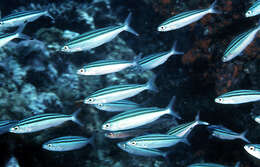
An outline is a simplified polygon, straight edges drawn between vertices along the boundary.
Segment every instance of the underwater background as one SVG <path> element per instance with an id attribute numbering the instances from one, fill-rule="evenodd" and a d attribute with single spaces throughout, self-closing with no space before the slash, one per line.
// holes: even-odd
<path id="1" fill-rule="evenodd" d="M 216 7 L 223 14 L 208 14 L 200 20 L 185 27 L 174 31 L 162 32 L 157 31 L 157 26 L 169 17 L 185 11 L 208 8 L 214 1 L 204 0 L 69 0 L 1 0 L 0 7 L 2 17 L 15 12 L 46 9 L 55 20 L 55 23 L 48 17 L 43 16 L 33 22 L 27 23 L 23 33 L 36 40 L 22 40 L 18 39 L 0 48 L 0 120 L 20 120 L 38 114 L 51 113 L 73 114 L 77 109 L 81 111 L 78 117 L 85 126 L 79 126 L 71 121 L 56 127 L 33 133 L 22 134 L 8 133 L 0 135 L 0 166 L 43 167 L 43 166 L 56 167 L 154 167 L 172 166 L 181 167 L 200 162 L 209 162 L 232 166 L 240 160 L 240 167 L 260 167 L 260 161 L 247 153 L 244 149 L 245 142 L 241 140 L 222 140 L 211 136 L 206 126 L 196 126 L 188 137 L 190 145 L 180 143 L 175 146 L 161 150 L 170 151 L 167 159 L 160 157 L 146 157 L 129 154 L 117 147 L 117 143 L 127 139 L 110 139 L 105 136 L 101 128 L 102 124 L 116 114 L 99 110 L 91 105 L 83 104 L 82 100 L 95 91 L 108 86 L 128 83 L 135 84 L 142 84 L 147 82 L 152 76 L 156 74 L 156 83 L 159 93 L 144 92 L 130 99 L 147 107 L 166 107 L 173 96 L 177 96 L 173 108 L 183 119 L 175 121 L 171 116 L 165 116 L 144 128 L 144 133 L 140 129 L 137 134 L 165 133 L 174 125 L 193 121 L 196 115 L 200 112 L 200 119 L 214 125 L 222 125 L 237 132 L 248 130 L 247 139 L 253 143 L 260 143 L 260 126 L 251 118 L 252 114 L 260 115 L 260 102 L 235 105 L 223 105 L 215 103 L 214 99 L 218 96 L 229 91 L 241 89 L 260 90 L 260 40 L 258 34 L 253 42 L 244 50 L 243 54 L 230 61 L 225 63 L 221 61 L 222 56 L 230 41 L 240 34 L 257 25 L 259 17 L 246 18 L 245 13 L 254 1 L 236 0 L 219 0 Z M 164 64 L 154 69 L 146 71 L 125 70 L 121 72 L 98 76 L 83 76 L 77 74 L 77 70 L 88 63 L 99 60 L 108 59 L 119 59 L 132 61 L 138 54 L 146 55 L 170 50 L 175 40 L 177 43 L 177 50 L 185 54 L 171 56 Z M 68 41 L 79 34 L 99 28 L 123 23 L 130 11 L 132 15 L 131 27 L 141 35 L 135 36 L 127 32 L 123 32 L 110 42 L 88 51 L 69 53 L 60 52 L 60 48 Z M 50 139 L 70 135 L 90 137 L 95 135 L 93 144 L 77 150 L 66 152 L 53 152 L 42 149 L 42 144 Z M 6 164 L 11 157 L 15 157 L 17 162 Z M 12 28 L 7 32 L 14 32 L 17 28 Z"/>

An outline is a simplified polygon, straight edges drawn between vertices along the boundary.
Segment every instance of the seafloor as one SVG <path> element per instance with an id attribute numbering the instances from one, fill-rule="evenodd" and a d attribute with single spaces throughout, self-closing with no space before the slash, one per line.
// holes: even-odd
<path id="1" fill-rule="evenodd" d="M 11 157 L 15 157 L 21 167 L 133 167 L 162 167 L 166 166 L 183 167 L 196 162 L 213 162 L 233 167 L 237 161 L 241 161 L 241 167 L 255 167 L 260 166 L 259 160 L 249 155 L 243 148 L 245 142 L 241 140 L 226 141 L 211 137 L 206 127 L 196 127 L 189 137 L 191 145 L 179 144 L 166 150 L 171 152 L 168 159 L 143 157 L 132 155 L 120 150 L 116 145 L 120 140 L 112 140 L 104 137 L 101 127 L 102 123 L 115 114 L 99 111 L 90 105 L 82 104 L 81 100 L 91 93 L 107 86 L 125 83 L 145 83 L 153 74 L 157 75 L 156 84 L 159 89 L 159 93 L 153 93 L 145 92 L 131 99 L 136 102 L 151 106 L 163 107 L 167 105 L 172 96 L 176 96 L 175 110 L 183 119 L 178 123 L 191 122 L 199 111 L 201 119 L 212 124 L 221 125 L 238 132 L 248 130 L 247 138 L 253 143 L 260 143 L 260 126 L 251 119 L 252 114 L 260 114 L 260 102 L 237 105 L 221 105 L 214 102 L 215 97 L 225 92 L 240 89 L 260 89 L 260 75 L 259 34 L 242 55 L 227 63 L 223 63 L 221 59 L 228 44 L 234 37 L 257 24 L 259 17 L 245 18 L 244 13 L 251 6 L 253 2 L 242 0 L 218 0 L 218 9 L 224 13 L 218 15 L 212 14 L 208 15 L 201 20 L 184 28 L 168 32 L 159 32 L 155 29 L 164 20 L 180 12 L 211 6 L 212 1 L 200 0 L 100 0 L 93 1 L 87 0 L 1 0 L 0 7 L 2 16 L 18 11 L 41 9 L 47 9 L 55 19 L 54 24 L 49 17 L 42 17 L 35 21 L 28 24 L 23 32 L 36 40 L 31 41 L 25 40 L 16 40 L 0 49 L 0 120 L 19 120 L 39 113 L 63 113 L 70 114 L 79 109 L 82 110 L 79 117 L 85 127 L 80 127 L 74 123 L 70 122 L 57 127 L 30 134 L 15 134 L 7 133 L 0 136 L 0 166 L 4 166 Z M 90 62 L 103 59 L 122 59 L 131 60 L 140 53 L 144 55 L 169 50 L 176 39 L 178 43 L 177 49 L 186 54 L 173 56 L 163 65 L 151 71 L 143 72 L 127 71 L 101 76 L 80 76 L 76 74 L 77 69 Z M 75 35 L 106 26 L 122 23 L 130 11 L 133 13 L 131 26 L 140 34 L 139 38 L 127 32 L 122 33 L 111 42 L 89 51 L 67 54 L 60 51 L 61 46 Z M 94 147 L 90 145 L 82 149 L 69 152 L 51 152 L 41 149 L 42 143 L 56 137 L 68 135 L 76 135 L 89 137 L 95 134 L 95 140 Z M 175 124 L 172 118 L 167 116 L 148 128 L 150 132 L 166 132 L 171 126 Z"/>

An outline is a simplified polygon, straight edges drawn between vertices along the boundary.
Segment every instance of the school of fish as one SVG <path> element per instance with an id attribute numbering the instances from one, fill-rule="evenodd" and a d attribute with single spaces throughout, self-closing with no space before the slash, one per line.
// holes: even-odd
<path id="1" fill-rule="evenodd" d="M 223 140 L 231 140 L 240 139 L 245 142 L 244 149 L 255 158 L 260 159 L 260 144 L 252 144 L 246 137 L 247 129 L 243 132 L 235 132 L 221 125 L 210 125 L 210 123 L 200 120 L 198 112 L 194 121 L 181 124 L 170 128 L 169 131 L 164 133 L 142 134 L 142 127 L 152 123 L 159 119 L 164 115 L 169 115 L 175 120 L 181 119 L 180 115 L 173 108 L 176 97 L 174 95 L 165 108 L 153 107 L 149 107 L 126 100 L 147 90 L 155 93 L 159 91 L 155 84 L 156 76 L 153 76 L 147 83 L 139 84 L 123 84 L 106 87 L 93 92 L 82 101 L 86 104 L 92 105 L 97 109 L 108 112 L 118 113 L 103 123 L 101 129 L 105 131 L 104 136 L 113 139 L 128 139 L 125 141 L 121 141 L 117 145 L 120 149 L 134 155 L 151 157 L 160 156 L 166 159 L 171 152 L 164 152 L 159 148 L 169 148 L 181 142 L 190 145 L 187 137 L 195 126 L 203 125 L 207 127 L 213 136 Z M 131 61 L 127 60 L 114 60 L 108 59 L 89 63 L 76 71 L 77 74 L 86 76 L 95 75 L 104 75 L 130 69 L 141 71 L 151 70 L 165 63 L 172 55 L 181 55 L 185 53 L 176 50 L 177 41 L 173 41 L 173 45 L 171 49 L 165 52 L 155 53 L 142 57 L 138 56 Z M 86 51 L 100 46 L 111 41 L 122 32 L 126 31 L 136 36 L 140 36 L 130 25 L 132 14 L 131 12 L 122 24 L 105 27 L 93 30 L 82 34 L 74 38 L 65 44 L 60 50 L 72 54 L 75 52 Z M 47 113 L 36 115 L 20 120 L 6 120 L 0 121 L 0 135 L 7 132 L 21 134 L 37 132 L 49 128 L 58 126 L 68 121 L 72 121 L 81 126 L 85 126 L 77 118 L 78 110 L 70 115 L 55 113 Z M 32 22 L 42 16 L 49 16 L 54 23 L 54 18 L 49 14 L 47 10 L 39 10 L 37 11 L 27 11 L 14 13 L 0 19 L 0 29 L 6 29 L 13 27 L 19 27 L 15 32 L 0 35 L 0 47 L 2 47 L 12 40 L 18 38 L 30 41 L 30 37 L 22 33 L 27 23 Z M 162 32 L 175 31 L 199 20 L 208 14 L 221 14 L 221 11 L 216 10 L 217 0 L 207 8 L 189 11 L 177 14 L 161 23 L 157 28 L 157 31 Z M 94 139 L 94 135 L 89 138 L 78 136 L 64 136 L 47 141 L 42 144 L 42 148 L 46 150 L 59 152 L 76 150 L 92 143 Z M 226 62 L 230 61 L 242 53 L 253 40 L 260 29 L 260 24 L 239 35 L 232 40 L 223 54 L 222 61 Z M 223 94 L 215 98 L 215 102 L 221 104 L 239 104 L 260 101 L 260 91 L 256 90 L 235 90 Z M 245 12 L 245 17 L 252 17 L 260 14 L 260 0 L 258 0 Z M 212 163 L 194 163 L 187 167 L 224 167 L 224 165 Z M 254 115 L 253 120 L 260 124 L 260 115 Z M 236 163 L 236 167 L 240 164 Z"/>

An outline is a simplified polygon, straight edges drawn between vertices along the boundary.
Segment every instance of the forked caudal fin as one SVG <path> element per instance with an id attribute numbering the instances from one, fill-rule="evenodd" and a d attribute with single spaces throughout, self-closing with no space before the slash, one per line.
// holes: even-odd
<path id="1" fill-rule="evenodd" d="M 204 121 L 201 121 L 200 118 L 200 113 L 199 111 L 195 118 L 195 122 L 196 121 L 198 125 L 209 125 L 209 123 Z"/>
<path id="2" fill-rule="evenodd" d="M 139 35 L 135 30 L 130 27 L 131 17 L 132 17 L 132 13 L 129 13 L 129 14 L 124 23 L 126 29 L 125 30 L 137 36 L 139 36 Z"/>
<path id="3" fill-rule="evenodd" d="M 155 92 L 159 92 L 157 86 L 155 85 L 156 75 L 155 75 L 146 83 L 147 89 Z"/>
<path id="4" fill-rule="evenodd" d="M 249 130 L 246 130 L 240 134 L 239 138 L 243 140 L 248 143 L 252 143 L 246 138 L 246 135 L 248 131 Z"/>
<path id="5" fill-rule="evenodd" d="M 219 0 L 215 0 L 211 5 L 209 8 L 209 13 L 221 14 L 222 12 L 214 8 L 216 8 L 217 1 Z"/>
<path id="6" fill-rule="evenodd" d="M 78 110 L 72 114 L 71 120 L 81 126 L 84 126 L 84 124 L 77 119 L 77 115 L 79 114 L 81 110 L 80 109 Z"/>
<path id="7" fill-rule="evenodd" d="M 185 53 L 183 52 L 176 51 L 177 41 L 175 41 L 170 52 L 174 55 L 181 55 Z"/>
<path id="8" fill-rule="evenodd" d="M 172 116 L 177 118 L 178 119 L 183 119 L 178 115 L 180 114 L 178 114 L 173 110 L 173 106 L 175 102 L 176 97 L 174 96 L 173 96 L 169 103 L 167 107 L 167 110 L 170 112 L 168 113 L 172 115 Z"/>

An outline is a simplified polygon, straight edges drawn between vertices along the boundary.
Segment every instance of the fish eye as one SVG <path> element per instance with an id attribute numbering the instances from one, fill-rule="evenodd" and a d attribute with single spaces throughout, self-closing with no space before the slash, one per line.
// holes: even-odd
<path id="1" fill-rule="evenodd" d="M 161 26 L 161 29 L 164 30 L 166 28 L 163 26 Z"/>
<path id="2" fill-rule="evenodd" d="M 46 146 L 50 147 L 53 145 L 49 144 Z"/>
<path id="3" fill-rule="evenodd" d="M 252 11 L 248 11 L 247 14 L 251 15 L 252 13 Z"/>
<path id="4" fill-rule="evenodd" d="M 64 50 L 68 50 L 70 48 L 68 46 L 64 46 L 63 48 Z"/>
<path id="5" fill-rule="evenodd" d="M 98 104 L 99 107 L 102 107 L 104 105 L 102 104 Z"/>
<path id="6" fill-rule="evenodd" d="M 224 100 L 221 98 L 219 98 L 219 101 L 222 102 Z"/>
<path id="7" fill-rule="evenodd" d="M 18 130 L 19 128 L 20 127 L 17 126 L 13 127 L 13 130 Z"/>
<path id="8" fill-rule="evenodd" d="M 0 25 L 3 25 L 5 23 L 2 21 L 1 20 Z"/>
<path id="9" fill-rule="evenodd" d="M 103 125 L 106 127 L 104 128 L 107 128 L 111 126 L 108 124 Z"/>
<path id="10" fill-rule="evenodd" d="M 132 141 L 131 143 L 132 145 L 136 145 L 136 141 Z"/>
<path id="11" fill-rule="evenodd" d="M 80 72 L 83 73 L 84 71 L 84 69 L 80 69 Z"/>
<path id="12" fill-rule="evenodd" d="M 248 148 L 252 151 L 254 151 L 256 149 L 252 146 L 251 146 Z"/>
<path id="13" fill-rule="evenodd" d="M 109 133 L 109 136 L 114 136 L 113 133 Z"/>
<path id="14" fill-rule="evenodd" d="M 90 98 L 86 101 L 91 102 L 95 101 L 94 100 L 93 98 Z"/>

